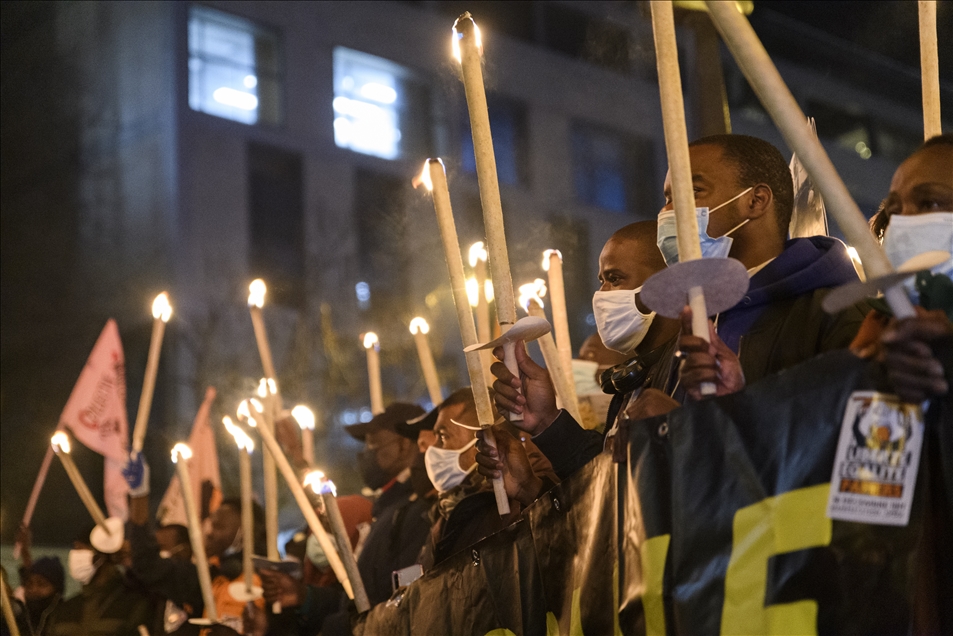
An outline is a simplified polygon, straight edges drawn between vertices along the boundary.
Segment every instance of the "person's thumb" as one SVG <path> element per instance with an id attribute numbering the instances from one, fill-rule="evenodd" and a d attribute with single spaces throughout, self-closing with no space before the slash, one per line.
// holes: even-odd
<path id="1" fill-rule="evenodd" d="M 521 373 L 525 375 L 530 379 L 536 380 L 543 379 L 548 376 L 546 370 L 538 365 L 529 355 L 526 349 L 525 343 L 522 340 L 516 343 L 515 352 L 517 363 Z"/>

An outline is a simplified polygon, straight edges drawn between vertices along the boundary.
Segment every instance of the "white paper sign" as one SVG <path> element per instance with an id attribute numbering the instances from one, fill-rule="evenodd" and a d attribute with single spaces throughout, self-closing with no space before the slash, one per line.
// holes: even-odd
<path id="1" fill-rule="evenodd" d="M 830 519 L 885 525 L 906 526 L 909 520 L 922 444 L 924 423 L 921 406 L 901 402 L 897 396 L 873 391 L 857 391 L 850 396 L 845 412 L 833 469 L 827 515 Z"/>

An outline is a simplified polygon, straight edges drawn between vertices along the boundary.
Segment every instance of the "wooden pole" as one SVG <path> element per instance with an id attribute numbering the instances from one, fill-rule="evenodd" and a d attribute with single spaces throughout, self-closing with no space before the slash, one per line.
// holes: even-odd
<path id="1" fill-rule="evenodd" d="M 788 144 L 805 167 L 820 191 L 828 211 L 833 215 L 848 242 L 857 250 L 868 278 L 878 278 L 894 271 L 883 250 L 870 233 L 866 219 L 857 206 L 823 147 L 813 134 L 807 119 L 780 75 L 747 19 L 736 10 L 733 3 L 706 1 L 713 20 L 727 46 L 732 53 L 743 73 Z M 895 316 L 900 319 L 916 316 L 915 311 L 902 287 L 896 286 L 885 290 L 885 297 Z"/>
<path id="2" fill-rule="evenodd" d="M 382 391 L 381 370 L 379 352 L 379 340 L 376 334 L 369 332 L 364 335 L 363 341 L 366 352 L 371 408 L 372 415 L 377 415 L 384 412 L 384 407 Z"/>
<path id="3" fill-rule="evenodd" d="M 309 527 L 318 540 L 328 559 L 329 563 L 337 578 L 344 588 L 347 595 L 357 603 L 359 611 L 365 611 L 370 608 L 364 591 L 364 602 L 367 606 L 362 607 L 355 595 L 359 590 L 363 592 L 363 585 L 360 579 L 350 581 L 342 562 L 337 549 L 320 522 L 294 470 L 281 450 L 272 432 L 266 428 L 257 426 L 262 440 L 268 453 L 273 457 L 279 469 L 287 483 Z M 251 418 L 249 422 L 256 422 Z"/>
<path id="4" fill-rule="evenodd" d="M 700 259 L 702 255 L 699 240 L 688 142 L 677 50 L 672 3 L 667 1 L 654 0 L 650 3 L 658 71 L 665 142 L 672 182 L 673 205 L 676 218 L 677 242 L 680 262 Z M 692 330 L 694 335 L 710 342 L 707 308 L 701 286 L 689 288 L 687 302 L 693 313 Z M 702 395 L 714 395 L 717 387 L 712 383 L 703 383 L 700 388 Z"/>
<path id="5" fill-rule="evenodd" d="M 482 58 L 479 31 L 468 11 L 458 18 L 454 26 L 454 41 L 458 46 L 473 141 L 475 160 L 486 234 L 488 257 L 497 313 L 502 333 L 506 333 L 516 321 L 516 299 L 513 286 L 504 228 L 502 207 L 482 69 Z M 504 345 L 504 363 L 513 375 L 520 376 L 515 357 L 515 341 Z M 509 412 L 510 421 L 523 420 L 522 414 Z"/>
<path id="6" fill-rule="evenodd" d="M 443 400 L 441 387 L 433 355 L 428 339 L 429 326 L 423 318 L 417 317 L 411 322 L 410 330 L 414 337 L 415 342 L 425 381 L 431 401 L 434 406 L 439 405 Z"/>
<path id="7" fill-rule="evenodd" d="M 940 89 L 939 88 L 938 51 L 936 18 L 937 4 L 935 0 L 918 0 L 922 93 L 924 124 L 924 139 L 926 140 L 942 133 Z"/>
<path id="8" fill-rule="evenodd" d="M 571 378 L 567 378 L 561 366 L 562 360 L 552 333 L 547 333 L 538 339 L 538 342 L 558 396 L 563 406 L 577 422 L 582 423 L 582 418 L 576 397 L 575 387 Z M 546 319 L 544 308 L 534 299 L 529 299 L 526 304 L 528 314 L 535 317 Z"/>
<path id="9" fill-rule="evenodd" d="M 552 249 L 544 252 L 543 257 L 543 267 L 548 273 L 548 284 L 550 303 L 553 319 L 553 331 L 563 373 L 570 384 L 573 388 L 571 396 L 566 396 L 574 403 L 578 412 L 578 400 L 575 394 L 572 366 L 573 350 L 571 342 L 565 293 L 562 256 L 559 250 Z"/>
<path id="10" fill-rule="evenodd" d="M 77 493 L 96 524 L 104 530 L 107 535 L 112 535 L 106 523 L 106 517 L 90 491 L 88 486 L 71 457 L 69 440 L 64 432 L 58 432 L 53 436 L 51 443 Z"/>
<path id="11" fill-rule="evenodd" d="M 218 621 L 217 610 L 213 594 L 210 575 L 201 524 L 195 503 L 187 461 L 192 455 L 191 449 L 187 445 L 179 443 L 172 449 L 172 459 L 176 466 L 176 470 L 179 477 L 187 518 L 189 534 L 195 563 L 197 569 L 205 610 L 206 617 L 213 621 Z"/>
<path id="12" fill-rule="evenodd" d="M 429 159 L 424 166 L 422 180 L 431 192 L 448 268 L 458 322 L 464 347 L 479 343 L 466 289 L 466 281 L 460 247 L 453 217 L 446 175 L 443 164 L 439 159 Z M 490 428 L 495 420 L 479 351 L 465 352 L 465 357 L 479 422 L 485 433 L 485 441 L 492 446 L 496 444 Z M 498 511 L 501 516 L 509 514 L 510 508 L 502 478 L 492 480 Z"/>
<path id="13" fill-rule="evenodd" d="M 278 513 L 279 496 L 278 492 L 277 469 L 273 455 L 268 453 L 263 453 L 263 481 L 265 501 L 266 557 L 270 560 L 276 561 L 280 560 L 280 556 L 277 543 L 279 530 Z M 268 390 L 267 381 L 263 380 L 259 388 L 259 396 L 262 401 L 263 408 L 261 429 L 267 429 L 270 433 L 274 432 L 275 395 Z"/>
<path id="14" fill-rule="evenodd" d="M 355 593 L 362 598 L 361 603 L 356 603 L 359 612 L 363 612 L 370 608 L 370 603 L 365 591 L 343 518 L 334 494 L 329 492 L 321 495 L 332 531 L 340 550 L 344 566 L 350 580 L 358 582 L 358 589 Z"/>
<path id="15" fill-rule="evenodd" d="M 0 596 L 0 601 L 2 604 L 3 615 L 11 636 L 20 636 L 20 632 L 13 611 L 10 596 L 9 589 L 5 580 L 0 580 L 0 585 L 2 585 L 2 596 Z"/>
<path id="16" fill-rule="evenodd" d="M 153 313 L 154 319 L 145 375 L 133 433 L 132 448 L 133 452 L 141 452 L 148 425 L 162 344 L 164 336 L 165 326 L 171 315 L 172 310 L 165 292 L 155 298 L 153 305 Z"/>
<path id="17" fill-rule="evenodd" d="M 254 531 L 252 501 L 252 492 L 251 449 L 239 448 L 239 455 L 241 492 L 243 544 L 243 571 L 245 587 L 248 594 L 252 595 L 254 569 L 252 559 L 254 551 Z"/>

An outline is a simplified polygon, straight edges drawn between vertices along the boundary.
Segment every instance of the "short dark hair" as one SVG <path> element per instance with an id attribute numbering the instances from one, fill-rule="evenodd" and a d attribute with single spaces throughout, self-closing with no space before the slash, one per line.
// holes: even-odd
<path id="1" fill-rule="evenodd" d="M 936 135 L 925 141 L 913 154 L 925 149 L 937 146 L 953 146 L 953 133 L 941 133 L 943 134 Z"/>
<path id="2" fill-rule="evenodd" d="M 264 555 L 267 551 L 267 546 L 265 516 L 264 508 L 253 500 L 252 505 L 254 536 L 254 550 L 257 555 Z M 241 515 L 242 503 L 240 497 L 231 497 L 225 499 L 221 502 L 220 507 L 228 506 Z"/>
<path id="3" fill-rule="evenodd" d="M 707 145 L 719 147 L 726 158 L 736 167 L 738 174 L 738 186 L 743 188 L 760 184 L 766 184 L 773 192 L 778 230 L 783 238 L 787 238 L 794 203 L 793 180 L 788 163 L 777 148 L 763 140 L 752 136 L 733 134 L 719 134 L 701 138 L 690 143 L 690 147 Z"/>

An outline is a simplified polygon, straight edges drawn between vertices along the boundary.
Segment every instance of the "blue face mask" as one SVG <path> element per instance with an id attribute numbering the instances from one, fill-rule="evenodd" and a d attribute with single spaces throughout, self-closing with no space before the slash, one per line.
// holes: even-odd
<path id="1" fill-rule="evenodd" d="M 707 230 L 710 214 L 719 209 L 731 203 L 753 189 L 749 187 L 732 198 L 712 209 L 704 208 L 696 208 L 696 214 L 702 258 L 727 258 L 734 240 L 729 236 L 751 219 L 746 219 L 720 237 L 713 238 L 708 235 Z M 664 210 L 658 214 L 657 244 L 668 266 L 675 264 L 679 261 L 677 241 L 676 220 L 674 210 Z"/>

